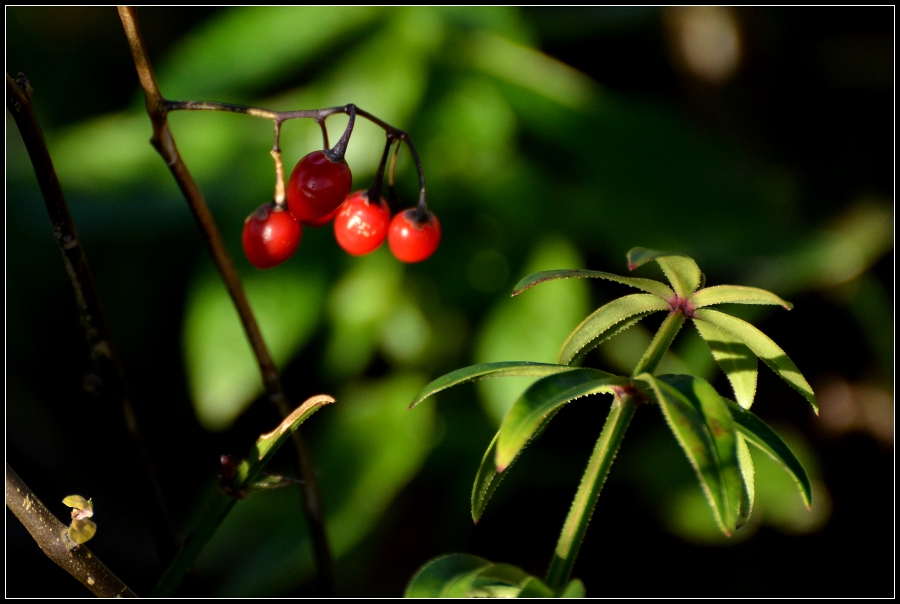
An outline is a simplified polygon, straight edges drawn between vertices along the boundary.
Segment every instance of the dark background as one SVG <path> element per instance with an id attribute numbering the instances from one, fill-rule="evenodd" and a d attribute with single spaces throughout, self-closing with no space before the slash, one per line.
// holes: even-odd
<path id="1" fill-rule="evenodd" d="M 282 39 L 267 36 L 265 11 L 218 9 L 141 9 L 138 16 L 165 95 L 295 109 L 354 102 L 409 132 L 423 158 L 432 208 L 442 221 L 445 240 L 433 260 L 409 267 L 347 259 L 323 230 L 305 232 L 297 258 L 268 274 L 320 278 L 323 305 L 282 373 L 292 401 L 326 390 L 350 400 L 364 387 L 424 381 L 482 359 L 490 333 L 506 333 L 514 352 L 520 335 L 498 318 L 499 309 L 525 306 L 524 297 L 503 301 L 544 245 L 574 251 L 585 268 L 624 273 L 624 252 L 637 245 L 692 253 L 710 283 L 738 283 L 768 288 L 795 304 L 794 311 L 753 314 L 754 322 L 786 350 L 816 390 L 823 411 L 818 419 L 795 392 L 762 367 L 755 412 L 799 443 L 828 508 L 817 526 L 792 531 L 777 521 L 773 500 L 760 501 L 752 536 L 729 545 L 673 523 L 672 510 L 691 472 L 655 409 L 640 409 L 597 507 L 574 574 L 585 582 L 589 597 L 886 597 L 894 594 L 893 304 L 894 83 L 893 8 L 737 9 L 713 13 L 712 22 L 738 31 L 740 53 L 733 70 L 715 80 L 696 71 L 680 51 L 692 19 L 711 16 L 678 9 L 375 9 L 315 42 L 292 58 Z M 211 267 L 201 241 L 161 161 L 129 160 L 149 137 L 134 67 L 113 8 L 7 8 L 7 73 L 25 72 L 35 90 L 34 102 L 100 289 L 150 451 L 179 527 L 187 528 L 210 493 L 219 453 L 243 451 L 278 420 L 260 401 L 223 432 L 204 429 L 194 412 L 185 342 L 186 306 Z M 7 461 L 51 509 L 64 518 L 63 497 L 76 492 L 94 498 L 100 529 L 90 548 L 142 596 L 160 574 L 117 410 L 81 387 L 90 368 L 72 297 L 18 133 L 7 116 L 7 275 Z M 386 500 L 337 561 L 339 596 L 399 596 L 417 567 L 441 553 L 469 552 L 541 575 L 606 411 L 606 400 L 590 399 L 568 406 L 516 466 L 477 527 L 469 519 L 468 502 L 473 474 L 495 428 L 484 392 L 465 385 L 417 408 L 430 431 L 410 468 L 384 477 Z M 253 276 L 236 243 L 243 218 L 270 194 L 269 126 L 241 124 L 239 143 L 203 156 L 204 115 L 176 115 L 174 131 L 244 275 Z M 263 493 L 240 504 L 250 510 L 230 526 L 186 590 L 189 595 L 311 595 L 308 564 L 292 578 L 266 577 L 266 567 L 290 547 L 244 523 L 264 509 L 276 519 L 297 514 L 297 495 Z M 371 451 L 343 424 L 323 412 L 305 427 L 321 462 L 326 501 L 350 501 L 361 480 L 359 456 L 416 439 L 373 420 Z M 7 513 L 7 597 L 87 596 L 82 586 L 47 560 L 12 515 Z M 368 266 L 378 280 L 397 279 L 393 305 L 414 304 L 412 315 L 385 311 L 341 343 L 340 284 Z M 500 68 L 480 45 L 498 39 L 536 50 L 579 71 L 592 81 L 586 101 L 567 106 L 561 79 L 530 87 L 544 62 L 519 61 Z M 389 333 L 396 317 L 424 317 L 432 340 L 413 357 L 390 352 Z M 134 116 L 138 134 L 127 147 L 116 147 L 108 116 Z M 615 285 L 590 283 L 579 290 L 593 308 L 623 291 Z M 230 42 L 258 53 L 258 59 L 203 63 Z M 687 346 L 676 351 L 723 392 L 729 387 L 708 363 L 694 366 Z M 401 197 L 414 200 L 413 176 L 401 172 Z M 310 34 L 326 10 L 304 14 Z M 614 351 L 592 361 L 615 366 Z M 362 97 L 345 98 L 358 79 Z M 275 462 L 290 473 L 288 454 Z M 568 312 L 554 303 L 544 313 Z"/>

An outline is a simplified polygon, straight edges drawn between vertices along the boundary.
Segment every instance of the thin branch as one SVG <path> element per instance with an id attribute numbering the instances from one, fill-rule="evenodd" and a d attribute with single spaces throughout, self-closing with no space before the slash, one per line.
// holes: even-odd
<path id="1" fill-rule="evenodd" d="M 45 141 L 31 104 L 32 89 L 22 74 L 17 82 L 7 74 L 7 105 L 16 122 L 31 160 L 49 215 L 54 236 L 61 250 L 66 272 L 72 284 L 91 356 L 100 382 L 94 386 L 96 390 L 121 407 L 126 428 L 146 478 L 140 486 L 150 507 L 147 515 L 160 562 L 164 566 L 174 557 L 178 544 L 154 469 L 150 460 L 127 389 L 123 373 L 97 290 Z"/>
<path id="2" fill-rule="evenodd" d="M 214 262 L 235 305 L 257 361 L 265 388 L 271 402 L 275 405 L 282 417 L 287 417 L 291 410 L 282 386 L 281 379 L 265 343 L 233 263 L 224 245 L 211 213 L 199 189 L 179 153 L 167 121 L 167 103 L 160 92 L 137 25 L 134 7 L 119 7 L 119 12 L 135 62 L 138 74 L 145 96 L 147 110 L 153 129 L 151 142 L 163 158 L 182 192 L 197 222 Z M 303 504 L 309 522 L 320 586 L 329 594 L 334 594 L 333 566 L 325 528 L 324 511 L 310 454 L 301 433 L 298 429 L 292 435 L 303 485 Z"/>
<path id="3" fill-rule="evenodd" d="M 32 536 L 45 554 L 54 562 L 78 580 L 98 597 L 138 597 L 135 593 L 117 577 L 84 545 L 70 550 L 71 543 L 67 536 L 67 527 L 55 517 L 35 495 L 7 463 L 6 468 L 6 504 Z"/>

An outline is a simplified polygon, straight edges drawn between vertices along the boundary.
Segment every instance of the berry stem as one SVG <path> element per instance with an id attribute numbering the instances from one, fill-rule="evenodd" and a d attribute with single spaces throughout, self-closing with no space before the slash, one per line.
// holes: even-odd
<path id="1" fill-rule="evenodd" d="M 381 196 L 384 174 L 389 154 L 394 141 L 390 133 L 388 133 L 386 137 L 386 142 L 384 152 L 373 182 L 368 191 L 368 199 L 370 202 L 377 203 Z"/>
<path id="2" fill-rule="evenodd" d="M 279 374 L 268 350 L 233 263 L 224 245 L 211 213 L 197 185 L 179 153 L 167 121 L 168 111 L 179 109 L 231 111 L 283 122 L 291 116 L 260 109 L 206 102 L 168 102 L 161 96 L 137 23 L 134 7 L 119 7 L 118 11 L 135 61 L 136 68 L 145 96 L 146 107 L 153 129 L 151 142 L 163 158 L 182 192 L 197 222 L 215 264 L 237 310 L 258 364 L 264 386 L 272 402 L 284 418 L 292 411 L 284 391 Z M 329 596 L 334 593 L 333 565 L 325 528 L 324 512 L 313 465 L 305 441 L 298 429 L 292 433 L 301 479 L 305 481 L 302 489 L 304 510 L 309 521 L 320 586 Z M 312 111 L 294 117 L 324 118 L 333 113 L 341 112 L 344 108 Z"/>
<path id="3" fill-rule="evenodd" d="M 344 132 L 340 139 L 330 151 L 326 152 L 332 162 L 339 163 L 343 160 L 355 122 L 356 114 L 356 109 L 355 105 L 351 104 L 347 106 L 347 112 L 349 116 L 349 120 Z"/>
<path id="4" fill-rule="evenodd" d="M 273 148 L 270 153 L 275 163 L 275 167 L 276 179 L 274 197 L 274 203 L 277 208 L 282 209 L 286 209 L 285 198 L 285 189 L 284 172 L 279 142 L 281 121 L 276 120 L 274 124 L 274 143 Z"/>

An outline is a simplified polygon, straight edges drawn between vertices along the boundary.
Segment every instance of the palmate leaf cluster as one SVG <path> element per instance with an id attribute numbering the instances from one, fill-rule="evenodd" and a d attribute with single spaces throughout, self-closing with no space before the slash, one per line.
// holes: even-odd
<path id="1" fill-rule="evenodd" d="M 798 459 L 777 433 L 750 411 L 756 389 L 759 358 L 819 410 L 812 388 L 785 352 L 766 335 L 748 322 L 709 307 L 726 303 L 779 305 L 790 310 L 792 305 L 766 290 L 751 287 L 727 285 L 704 287 L 704 277 L 693 259 L 681 254 L 634 248 L 628 254 L 629 270 L 656 260 L 669 283 L 590 270 L 545 270 L 525 277 L 514 289 L 514 296 L 548 280 L 574 278 L 601 278 L 633 287 L 643 292 L 620 297 L 595 310 L 564 341 L 556 363 L 516 362 L 484 363 L 456 370 L 428 384 L 413 400 L 411 408 L 439 391 L 465 382 L 492 377 L 533 377 L 538 378 L 513 404 L 487 449 L 476 476 L 471 499 L 472 518 L 477 523 L 501 480 L 529 442 L 543 430 L 561 407 L 572 400 L 594 394 L 613 394 L 615 406 L 624 393 L 658 405 L 696 473 L 720 530 L 728 536 L 748 521 L 754 502 L 754 471 L 747 443 L 753 444 L 779 463 L 793 477 L 808 508 L 812 497 L 810 479 Z M 494 565 L 474 556 L 460 554 L 461 558 L 441 557 L 427 564 L 411 582 L 406 595 L 475 595 L 485 581 L 505 595 L 526 595 L 544 584 L 534 577 L 521 577 L 501 564 Z M 681 326 L 690 319 L 730 382 L 735 400 L 721 396 L 706 380 L 689 375 L 653 375 L 653 371 Z M 655 312 L 669 313 L 631 377 L 573 365 L 594 348 Z"/>

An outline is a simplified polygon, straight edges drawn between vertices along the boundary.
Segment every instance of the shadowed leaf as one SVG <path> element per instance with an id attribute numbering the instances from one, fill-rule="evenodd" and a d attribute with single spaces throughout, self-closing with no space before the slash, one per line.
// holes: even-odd
<path id="1" fill-rule="evenodd" d="M 526 276 L 515 286 L 512 295 L 516 296 L 536 285 L 550 280 L 574 278 L 599 278 L 631 286 L 666 300 L 670 299 L 675 293 L 664 284 L 658 281 L 644 278 L 626 277 L 604 272 L 578 269 L 568 269 L 566 270 L 556 270 L 542 271 Z"/>
<path id="2" fill-rule="evenodd" d="M 683 254 L 668 252 L 637 247 L 630 250 L 627 255 L 629 270 L 633 270 L 651 260 L 655 260 L 660 266 L 677 294 L 684 299 L 689 296 L 701 285 L 701 273 L 695 261 L 691 258 Z"/>
<path id="3" fill-rule="evenodd" d="M 567 373 L 545 377 L 531 385 L 514 404 L 504 419 L 499 434 L 496 450 L 496 465 L 499 472 L 507 468 L 531 439 L 545 427 L 547 421 L 558 411 L 561 406 L 579 397 L 600 393 L 613 393 L 614 386 L 628 386 L 631 380 L 591 369 L 578 369 Z"/>
<path id="4" fill-rule="evenodd" d="M 755 394 L 757 381 L 757 357 L 743 342 L 729 331 L 714 324 L 703 321 L 693 321 L 694 325 L 707 344 L 713 356 L 728 378 L 734 391 L 736 399 L 742 407 L 749 409 L 753 402 Z"/>
<path id="5" fill-rule="evenodd" d="M 806 506 L 810 507 L 812 494 L 811 483 L 806 471 L 799 460 L 777 433 L 754 414 L 729 399 L 724 399 L 734 419 L 737 429 L 742 437 L 762 450 L 783 467 L 791 476 L 797 484 Z"/>
<path id="6" fill-rule="evenodd" d="M 793 362 L 779 346 L 761 331 L 749 323 L 727 314 L 710 309 L 699 309 L 694 314 L 694 318 L 705 321 L 729 331 L 734 336 L 739 339 L 783 379 L 805 397 L 818 415 L 818 409 L 817 401 L 811 387 Z"/>
<path id="7" fill-rule="evenodd" d="M 409 408 L 413 408 L 428 397 L 440 391 L 465 382 L 481 379 L 499 377 L 542 377 L 562 372 L 572 371 L 577 369 L 566 365 L 561 365 L 522 361 L 517 362 L 505 362 L 485 363 L 469 366 L 449 373 L 433 381 L 424 387 L 415 397 Z"/>
<path id="8" fill-rule="evenodd" d="M 752 287 L 728 285 L 706 287 L 692 295 L 690 299 L 695 309 L 715 304 L 730 303 L 772 305 L 780 305 L 788 310 L 792 309 L 793 305 L 768 291 Z"/>
<path id="9" fill-rule="evenodd" d="M 656 296 L 649 294 L 632 294 L 614 300 L 603 306 L 590 315 L 571 333 L 562 346 L 558 358 L 560 364 L 569 364 L 609 338 L 632 326 L 643 317 L 653 312 L 670 309 L 670 305 Z"/>
<path id="10" fill-rule="evenodd" d="M 735 427 L 729 408 L 712 386 L 705 381 L 691 376 L 666 375 L 657 378 L 645 373 L 638 377 L 650 385 L 672 431 L 697 473 L 702 488 L 713 510 L 717 523 L 724 534 L 729 535 L 738 527 L 743 516 L 742 509 L 746 509 L 747 496 L 738 461 Z"/>

